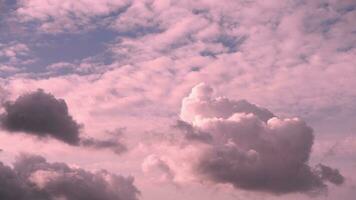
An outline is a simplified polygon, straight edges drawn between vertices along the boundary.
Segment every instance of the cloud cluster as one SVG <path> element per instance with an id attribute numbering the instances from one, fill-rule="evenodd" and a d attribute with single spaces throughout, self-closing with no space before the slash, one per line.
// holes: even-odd
<path id="1" fill-rule="evenodd" d="M 29 48 L 26 44 L 17 42 L 8 42 L 6 43 L 0 43 L 0 62 L 1 60 L 0 69 L 0 74 L 9 74 L 21 71 L 22 70 L 24 65 L 28 64 L 34 61 L 34 59 L 31 54 Z"/>
<path id="2" fill-rule="evenodd" d="M 327 182 L 339 185 L 344 182 L 344 178 L 337 170 L 321 164 L 312 168 L 308 163 L 314 139 L 313 130 L 299 118 L 288 118 L 282 119 L 277 117 L 268 110 L 244 101 L 233 101 L 224 97 L 212 98 L 212 88 L 203 83 L 194 87 L 190 95 L 183 100 L 181 112 L 181 119 L 176 126 L 185 135 L 183 143 L 179 143 L 180 149 L 178 154 L 188 149 L 195 149 L 194 151 L 190 150 L 184 153 L 194 152 L 196 156 L 196 162 L 191 160 L 184 160 L 182 166 L 189 165 L 193 174 L 197 179 L 214 183 L 221 183 L 230 184 L 237 188 L 248 190 L 261 191 L 278 194 L 282 194 L 294 192 L 305 192 L 311 194 L 319 194 L 327 190 Z M 179 174 L 181 169 L 176 166 L 168 165 L 174 173 Z M 168 160 L 172 155 L 163 155 L 164 160 Z"/>
<path id="3" fill-rule="evenodd" d="M 79 168 L 73 168 L 64 163 L 49 163 L 42 156 L 28 155 L 21 155 L 15 162 L 13 167 L 7 166 L 0 162 L 0 199 L 13 200 L 52 200 L 56 199 L 77 200 L 137 200 L 139 192 L 133 184 L 133 178 L 112 174 L 106 171 L 92 172 Z"/>
<path id="4" fill-rule="evenodd" d="M 115 138 L 104 140 L 100 140 L 92 138 L 86 138 L 80 137 L 80 130 L 82 126 L 74 120 L 72 116 L 69 113 L 66 102 L 62 99 L 58 99 L 51 94 L 47 93 L 40 89 L 36 91 L 22 95 L 14 101 L 8 101 L 4 103 L 4 108 L 5 112 L 1 115 L 1 124 L 3 129 L 12 132 L 23 132 L 27 134 L 34 135 L 40 138 L 44 138 L 48 137 L 57 139 L 70 145 L 87 147 L 97 149 L 109 149 L 118 154 L 123 152 L 127 149 L 120 141 Z"/>
<path id="5" fill-rule="evenodd" d="M 17 56 L 24 56 L 28 54 L 29 53 L 29 49 L 27 45 L 22 43 L 14 42 L 13 43 L 7 44 L 1 44 L 0 42 L 0 57 L 5 57 L 9 59 L 15 60 Z"/>

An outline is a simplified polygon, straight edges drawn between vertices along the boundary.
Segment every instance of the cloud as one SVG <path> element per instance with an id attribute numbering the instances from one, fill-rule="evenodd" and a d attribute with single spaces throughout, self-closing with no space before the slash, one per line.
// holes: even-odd
<path id="1" fill-rule="evenodd" d="M 139 192 L 133 184 L 133 177 L 124 177 L 120 175 L 115 175 L 103 170 L 98 172 L 92 172 L 79 168 L 73 168 L 64 163 L 49 163 L 42 156 L 28 155 L 20 155 L 12 167 L 7 166 L 0 162 L 0 198 L 10 200 L 48 200 L 53 199 L 80 200 L 137 200 Z"/>
<path id="2" fill-rule="evenodd" d="M 31 30 L 54 31 L 79 31 L 96 26 L 101 27 L 89 34 L 78 35 L 81 39 L 100 44 L 100 53 L 113 48 L 113 59 L 105 54 L 102 65 L 89 61 L 84 65 L 97 67 L 102 72 L 108 68 L 115 69 L 100 75 L 95 74 L 100 71 L 88 66 L 88 73 L 96 73 L 79 77 L 66 72 L 64 76 L 41 79 L 38 74 L 31 75 L 37 79 L 12 78 L 3 80 L 19 90 L 27 89 L 32 82 L 32 88 L 43 87 L 66 99 L 72 113 L 93 135 L 101 133 L 108 128 L 115 127 L 117 122 L 130 124 L 133 130 L 166 124 L 179 108 L 180 100 L 190 87 L 201 81 L 206 81 L 216 86 L 222 94 L 238 99 L 247 99 L 255 104 L 266 105 L 280 116 L 302 116 L 320 133 L 318 140 L 328 134 L 338 133 L 335 138 L 340 137 L 340 127 L 347 129 L 353 127 L 356 90 L 350 90 L 356 83 L 354 62 L 355 64 L 355 1 L 350 0 L 340 1 L 331 0 L 319 1 L 153 1 L 134 1 L 125 12 L 110 17 L 113 21 L 107 23 L 117 31 L 118 39 L 111 42 L 112 32 L 98 24 L 106 23 L 106 17 L 101 18 L 96 9 L 102 7 L 107 8 L 106 1 L 97 1 L 89 6 L 83 1 L 71 1 L 66 8 L 67 1 L 35 1 L 29 0 L 17 5 L 16 13 L 29 21 L 23 25 Z M 204 143 L 209 148 L 208 140 L 201 140 L 201 136 L 214 135 L 198 127 L 192 122 L 181 121 L 180 126 L 187 143 Z M 49 38 L 45 35 L 32 36 L 33 31 L 26 31 L 26 35 L 35 43 L 56 43 L 70 35 L 56 35 Z M 348 158 L 342 158 L 336 161 L 344 173 L 353 157 L 350 153 Z M 56 62 L 71 62 L 62 56 L 63 52 L 56 55 Z M 210 107 L 212 113 L 220 111 L 220 115 L 229 115 L 229 111 L 221 111 Z M 343 119 L 338 118 L 344 110 L 351 114 Z M 45 52 L 38 52 L 45 63 L 48 59 Z M 82 53 L 68 57 L 78 60 Z M 122 32 L 133 34 L 129 39 L 126 35 L 122 36 Z M 217 100 L 213 99 L 213 103 L 227 105 Z M 14 34 L 13 38 L 24 38 Z M 319 130 L 322 125 L 326 132 Z M 26 12 L 18 13 L 21 8 Z M 333 127 L 332 131 L 324 126 Z M 338 121 L 326 121 L 327 118 Z M 322 124 L 312 120 L 321 120 Z"/>
<path id="3" fill-rule="evenodd" d="M 7 65 L 0 65 L 0 72 L 3 73 L 7 73 L 16 72 L 20 71 L 20 69 L 16 67 Z"/>
<path id="4" fill-rule="evenodd" d="M 221 97 L 213 99 L 211 97 L 213 91 L 210 87 L 203 83 L 201 83 L 194 87 L 191 92 L 189 96 L 183 99 L 181 113 L 180 115 L 181 119 L 187 122 L 193 122 L 197 118 L 210 118 L 214 117 L 221 118 L 226 118 L 230 116 L 235 113 L 251 113 L 257 116 L 263 121 L 266 121 L 274 116 L 270 111 L 264 108 L 261 108 L 244 100 L 234 101 L 229 99 L 225 97 Z"/>
<path id="5" fill-rule="evenodd" d="M 80 137 L 80 130 L 83 126 L 77 123 L 69 113 L 66 102 L 62 99 L 58 99 L 51 94 L 45 92 L 41 89 L 38 89 L 37 91 L 25 94 L 17 98 L 14 102 L 8 101 L 4 103 L 5 112 L 1 116 L 1 124 L 3 129 L 12 132 L 22 132 L 42 138 L 48 137 L 57 139 L 70 145 L 87 147 L 94 149 L 108 149 L 117 154 L 123 153 L 127 150 L 126 147 L 118 138 L 121 134 L 117 134 L 112 138 L 104 140 L 102 139 Z"/>
<path id="6" fill-rule="evenodd" d="M 66 69 L 71 69 L 75 68 L 75 65 L 71 63 L 63 62 L 57 62 L 59 63 L 54 63 L 46 67 L 47 69 L 55 71 Z"/>
<path id="7" fill-rule="evenodd" d="M 29 51 L 30 51 L 29 48 L 26 44 L 15 42 L 11 42 L 13 43 L 5 44 L 1 44 L 0 42 L 0 57 L 5 57 L 9 59 L 15 60 L 16 59 L 20 56 L 24 56 L 28 55 Z"/>
<path id="8" fill-rule="evenodd" d="M 143 172 L 148 173 L 158 173 L 160 177 L 159 177 L 158 181 L 164 182 L 165 181 L 169 181 L 174 178 L 174 173 L 170 168 L 165 162 L 166 161 L 161 160 L 157 155 L 151 154 L 145 158 L 141 166 Z M 153 177 L 155 176 L 150 176 Z"/>
<path id="9" fill-rule="evenodd" d="M 322 164 L 316 165 L 322 179 L 325 180 L 329 181 L 337 185 L 341 185 L 345 180 L 345 178 L 340 174 L 339 170 L 331 168 L 328 166 Z"/>
<path id="10" fill-rule="evenodd" d="M 15 13 L 19 20 L 26 22 L 31 22 L 35 21 L 40 22 L 39 30 L 49 33 L 57 33 L 69 31 L 70 32 L 75 32 L 84 29 L 89 29 L 94 26 L 92 22 L 94 22 L 96 17 L 104 17 L 109 15 L 114 12 L 118 12 L 122 9 L 129 5 L 130 1 L 114 0 L 107 0 L 98 2 L 91 0 L 85 0 L 73 1 L 67 0 L 63 1 L 59 0 L 47 0 L 43 1 L 33 0 L 28 1 L 21 0 L 17 2 L 17 8 Z"/>
<path id="11" fill-rule="evenodd" d="M 183 99 L 181 114 L 181 119 L 176 126 L 184 135 L 183 143 L 178 139 L 174 140 L 179 150 L 173 150 L 177 147 L 167 147 L 166 155 L 161 153 L 163 160 L 171 160 L 166 162 L 169 169 L 173 170 L 174 174 L 187 173 L 180 169 L 190 165 L 190 172 L 197 180 L 219 184 L 231 184 L 236 188 L 255 191 L 261 191 L 276 194 L 282 194 L 300 192 L 314 195 L 326 192 L 328 188 L 326 181 L 338 185 L 344 183 L 344 178 L 337 170 L 321 164 L 313 167 L 308 164 L 314 139 L 313 130 L 305 122 L 298 118 L 279 118 L 266 109 L 252 104 L 246 101 L 236 101 L 223 97 L 213 98 L 213 89 L 204 83 L 194 86 L 189 96 Z M 183 154 L 190 154 L 195 155 L 195 161 L 188 159 L 181 159 Z M 173 162 L 179 163 L 174 165 L 169 164 Z"/>
<path id="12" fill-rule="evenodd" d="M 0 71 L 1 75 L 4 74 L 14 74 L 23 71 L 24 67 L 29 64 L 35 62 L 35 58 L 30 50 L 29 46 L 27 44 L 18 42 L 9 42 L 5 40 L 7 42 L 3 43 L 0 43 L 0 60 L 1 62 L 0 67 Z"/>
<path id="13" fill-rule="evenodd" d="M 210 142 L 212 140 L 212 136 L 208 133 L 200 130 L 195 129 L 192 125 L 182 120 L 177 120 L 177 123 L 172 127 L 182 131 L 185 135 L 186 139 L 190 140 L 194 140 Z"/>
<path id="14" fill-rule="evenodd" d="M 41 137 L 52 137 L 72 145 L 77 145 L 79 142 L 79 130 L 81 126 L 75 121 L 69 113 L 66 102 L 62 99 L 57 99 L 52 95 L 44 92 L 43 90 L 39 89 L 37 91 L 20 96 L 13 102 L 7 102 L 4 104 L 5 112 L 1 118 L 3 128 L 12 132 L 24 132 Z"/>
<path id="15" fill-rule="evenodd" d="M 127 151 L 127 147 L 115 138 L 104 140 L 99 140 L 92 138 L 82 138 L 80 142 L 82 146 L 90 148 L 99 149 L 109 149 L 113 151 L 114 153 L 119 154 L 123 153 L 123 152 Z"/>

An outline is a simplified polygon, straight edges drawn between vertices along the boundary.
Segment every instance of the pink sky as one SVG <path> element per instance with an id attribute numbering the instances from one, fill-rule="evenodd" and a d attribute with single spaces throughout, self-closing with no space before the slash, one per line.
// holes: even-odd
<path id="1" fill-rule="evenodd" d="M 356 137 L 355 133 L 356 107 L 356 25 L 356 2 L 352 0 L 237 1 L 231 0 L 172 1 L 168 0 L 14 0 L 0 0 L 0 113 L 0 187 L 5 188 L 0 194 L 0 199 L 9 200 L 182 200 L 210 200 L 263 199 L 267 200 L 354 199 L 356 183 Z"/>

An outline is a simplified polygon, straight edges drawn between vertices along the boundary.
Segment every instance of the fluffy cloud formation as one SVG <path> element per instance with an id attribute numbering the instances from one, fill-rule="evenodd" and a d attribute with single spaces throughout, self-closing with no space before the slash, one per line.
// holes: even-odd
<path id="1" fill-rule="evenodd" d="M 1 118 L 3 128 L 12 132 L 17 132 L 21 131 L 41 137 L 49 136 L 57 139 L 72 145 L 77 145 L 79 142 L 79 130 L 81 126 L 75 121 L 69 113 L 67 105 L 63 99 L 56 99 L 53 95 L 46 93 L 42 90 L 37 90 L 37 91 L 20 96 L 13 102 L 7 102 L 4 104 L 5 112 Z"/>
<path id="2" fill-rule="evenodd" d="M 213 89 L 205 84 L 200 84 L 193 88 L 189 96 L 183 99 L 181 114 L 182 120 L 175 127 L 181 130 L 185 136 L 183 142 L 176 140 L 179 145 L 178 152 L 173 158 L 179 158 L 178 154 L 194 154 L 196 161 L 184 160 L 182 166 L 190 166 L 191 173 L 199 180 L 215 183 L 230 184 L 237 188 L 248 190 L 262 191 L 271 193 L 280 194 L 295 192 L 305 192 L 311 194 L 319 194 L 327 190 L 327 181 L 339 185 L 344 182 L 344 178 L 337 170 L 321 164 L 315 167 L 308 166 L 308 162 L 314 138 L 312 129 L 304 122 L 298 118 L 290 118 L 282 119 L 275 116 L 268 110 L 244 101 L 233 101 L 224 97 L 212 98 Z M 165 160 L 170 170 L 177 174 L 182 173 L 181 167 L 168 164 L 172 163 L 172 155 L 163 155 L 161 161 Z M 169 149 L 166 154 L 173 153 Z"/>
<path id="3" fill-rule="evenodd" d="M 118 154 L 126 151 L 126 147 L 117 139 L 113 138 L 105 140 L 99 140 L 92 138 L 86 138 L 80 137 L 80 129 L 83 125 L 78 124 L 69 113 L 66 102 L 62 99 L 57 99 L 51 94 L 47 93 L 40 89 L 37 90 L 37 91 L 25 94 L 17 98 L 14 102 L 8 101 L 4 103 L 5 112 L 1 116 L 1 124 L 3 129 L 12 132 L 22 132 L 40 137 L 40 138 L 51 137 L 71 145 L 87 147 L 97 149 L 109 149 Z"/>
<path id="4" fill-rule="evenodd" d="M 98 136 L 106 130 L 115 128 L 117 122 L 124 123 L 133 132 L 139 134 L 142 129 L 149 129 L 158 124 L 163 126 L 176 114 L 182 98 L 193 85 L 202 81 L 211 83 L 223 94 L 236 99 L 243 98 L 261 105 L 266 105 L 280 116 L 301 116 L 312 125 L 319 142 L 324 137 L 332 142 L 337 141 L 346 130 L 354 130 L 356 90 L 349 89 L 356 85 L 355 73 L 356 38 L 355 34 L 356 0 L 324 0 L 320 1 L 292 0 L 239 1 L 223 0 L 219 1 L 203 0 L 190 1 L 150 0 L 132 0 L 127 7 L 113 6 L 108 9 L 107 2 L 119 2 L 115 0 L 90 1 L 86 0 L 71 1 L 63 0 L 26 0 L 2 12 L 0 22 L 7 17 L 2 13 L 7 12 L 20 18 L 8 22 L 12 26 L 20 21 L 15 21 L 21 18 L 24 31 L 19 34 L 11 31 L 9 40 L 21 41 L 27 44 L 43 63 L 25 66 L 30 75 L 19 74 L 15 77 L 2 79 L 5 88 L 10 88 L 14 95 L 22 94 L 24 90 L 42 88 L 66 99 L 72 115 L 80 122 L 85 124 L 87 133 L 92 136 Z M 202 154 L 203 142 L 208 147 L 209 142 L 213 141 L 211 133 L 198 129 L 192 122 L 179 121 L 186 143 L 194 143 L 200 147 L 190 146 L 192 150 Z M 354 155 L 351 153 L 344 157 L 338 152 L 331 162 L 337 164 L 346 176 L 348 170 L 353 164 Z M 56 73 L 47 74 L 37 73 L 41 65 L 48 66 L 48 62 L 61 63 L 53 65 L 47 69 Z M 332 188 L 332 199 L 347 199 L 336 194 L 346 187 Z M 166 164 L 175 171 L 183 169 L 179 162 Z M 1 63 L 5 65 L 0 70 L 13 71 L 14 64 Z M 166 198 L 167 188 L 161 187 L 160 198 Z M 192 155 L 189 148 L 183 148 L 181 157 L 187 154 Z M 138 165 L 132 164 L 127 168 L 136 173 Z M 0 36 L 6 35 L 6 26 L 1 26 Z M 194 199 L 210 199 L 202 196 L 190 197 Z M 313 144 L 313 159 L 318 157 Z M 78 76 L 72 74 L 82 70 L 86 71 Z M 174 173 L 174 179 L 180 179 L 180 173 Z M 354 145 L 344 150 L 354 152 Z M 58 48 L 58 44 L 69 43 L 63 48 Z M 86 156 L 74 155 L 83 160 L 87 160 Z M 183 199 L 188 197 L 176 197 L 172 195 L 171 199 Z M 135 156 L 130 162 L 137 162 L 139 157 Z M 36 48 L 44 44 L 41 52 Z M 41 32 L 56 33 L 50 36 Z M 336 134 L 329 140 L 328 134 Z M 102 13 L 98 12 L 98 8 L 104 8 Z M 194 161 L 197 156 L 192 156 L 190 161 Z M 107 163 L 111 162 L 113 158 L 107 158 Z M 355 175 L 353 167 L 349 173 Z M 163 163 L 169 159 L 160 158 Z M 64 31 L 70 34 L 57 34 Z M 159 164 L 158 160 L 150 165 Z M 85 30 L 100 27 L 92 31 Z M 1 37 L 6 44 L 6 37 Z M 144 193 L 149 200 L 151 196 Z"/>
<path id="5" fill-rule="evenodd" d="M 183 99 L 183 103 L 180 116 L 182 120 L 193 123 L 201 118 L 227 118 L 231 116 L 235 113 L 251 113 L 256 116 L 261 120 L 265 122 L 275 116 L 268 110 L 264 108 L 261 108 L 255 105 L 251 104 L 245 100 L 241 100 L 237 101 L 231 100 L 225 97 L 219 97 L 211 100 L 211 96 L 213 91 L 210 87 L 205 84 L 201 83 L 194 87 L 191 92 L 189 96 Z"/>
<path id="6" fill-rule="evenodd" d="M 7 166 L 0 162 L 0 199 L 13 200 L 53 200 L 57 199 L 76 200 L 137 200 L 139 192 L 133 184 L 134 179 L 131 177 L 125 177 L 108 173 L 107 171 L 91 172 L 78 168 L 73 168 L 64 163 L 48 163 L 43 157 L 31 155 L 21 155 L 16 161 L 13 167 Z"/>

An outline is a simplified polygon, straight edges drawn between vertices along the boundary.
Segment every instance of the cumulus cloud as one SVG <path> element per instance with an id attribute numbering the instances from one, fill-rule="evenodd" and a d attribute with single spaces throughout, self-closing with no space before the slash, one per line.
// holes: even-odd
<path id="1" fill-rule="evenodd" d="M 237 101 L 231 100 L 225 97 L 220 97 L 213 99 L 211 97 L 213 91 L 210 87 L 205 84 L 201 83 L 194 87 L 191 92 L 189 96 L 183 99 L 183 103 L 180 116 L 183 121 L 189 122 L 193 122 L 198 118 L 214 118 L 212 117 L 221 118 L 225 118 L 229 117 L 235 113 L 251 113 L 255 115 L 263 121 L 266 121 L 274 116 L 268 109 L 262 108 L 250 103 L 245 100 L 241 100 Z"/>
<path id="2" fill-rule="evenodd" d="M 177 120 L 177 122 L 173 127 L 183 132 L 188 140 L 193 140 L 204 141 L 208 142 L 212 140 L 212 136 L 208 133 L 200 130 L 195 129 L 192 125 L 182 120 Z"/>
<path id="3" fill-rule="evenodd" d="M 166 155 L 161 155 L 166 159 L 176 160 L 184 150 L 188 154 L 194 152 L 197 161 L 186 159 L 175 161 L 182 162 L 181 166 L 190 166 L 191 172 L 196 179 L 219 184 L 230 184 L 237 188 L 248 190 L 261 191 L 277 194 L 282 194 L 294 192 L 305 192 L 309 194 L 319 194 L 328 190 L 327 182 L 339 185 L 344 182 L 344 178 L 337 170 L 321 164 L 313 167 L 308 164 L 314 139 L 313 130 L 305 122 L 298 118 L 279 118 L 266 109 L 250 103 L 244 100 L 236 101 L 223 97 L 214 98 L 212 88 L 203 83 L 194 87 L 188 97 L 184 98 L 181 111 L 181 119 L 175 127 L 179 129 L 185 135 L 183 143 L 178 142 L 180 147 L 177 153 L 172 155 L 173 150 L 168 150 Z M 176 174 L 181 173 L 181 168 L 173 165 L 167 165 Z"/>
<path id="4" fill-rule="evenodd" d="M 12 167 L 7 166 L 0 162 L 0 199 L 15 200 L 51 200 L 55 199 L 78 200 L 137 200 L 139 192 L 133 184 L 134 180 L 133 177 L 124 177 L 120 175 L 115 175 L 103 170 L 98 172 L 92 172 L 79 168 L 73 168 L 64 163 L 49 163 L 42 156 L 28 155 L 21 155 L 16 161 Z"/>
<path id="5" fill-rule="evenodd" d="M 3 129 L 12 132 L 22 132 L 42 138 L 48 137 L 57 139 L 70 145 L 81 146 L 97 149 L 109 149 L 118 154 L 124 152 L 126 149 L 125 145 L 120 142 L 116 137 L 110 139 L 102 140 L 91 138 L 85 138 L 80 136 L 80 130 L 82 126 L 77 122 L 73 118 L 69 113 L 66 102 L 62 99 L 58 99 L 51 94 L 45 92 L 41 89 L 38 89 L 37 91 L 25 94 L 19 97 L 14 101 L 8 101 L 4 103 L 4 108 L 5 112 L 1 115 L 1 124 Z"/>
<path id="6" fill-rule="evenodd" d="M 7 102 L 4 104 L 5 112 L 1 117 L 2 126 L 5 129 L 12 132 L 18 132 L 20 131 L 41 137 L 52 137 L 72 145 L 77 145 L 79 142 L 79 130 L 81 126 L 75 121 L 69 113 L 67 105 L 63 99 L 57 99 L 52 95 L 44 92 L 43 90 L 39 89 L 37 91 L 20 96 L 13 102 Z"/>

